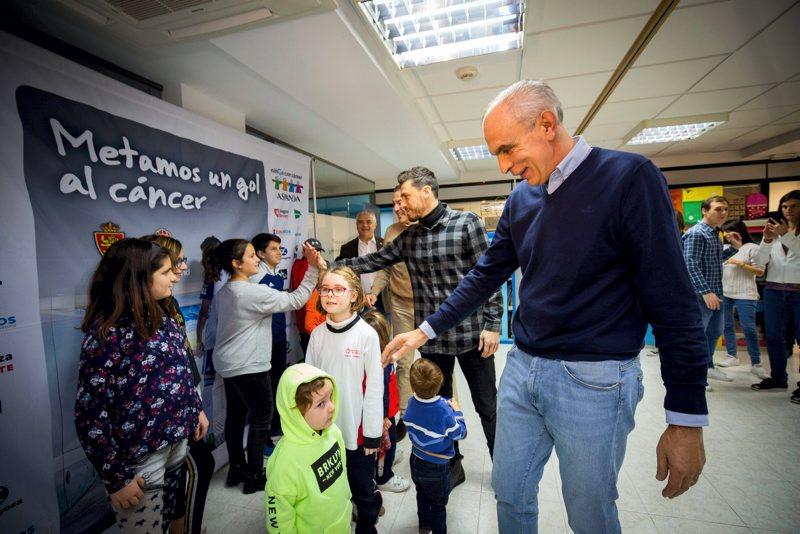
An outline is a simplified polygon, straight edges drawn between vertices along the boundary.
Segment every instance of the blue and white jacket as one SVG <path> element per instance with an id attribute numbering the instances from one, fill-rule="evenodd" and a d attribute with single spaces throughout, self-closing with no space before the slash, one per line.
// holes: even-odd
<path id="1" fill-rule="evenodd" d="M 454 441 L 460 440 L 466 437 L 467 430 L 462 412 L 454 410 L 447 400 L 437 395 L 430 399 L 422 399 L 415 395 L 408 402 L 407 408 L 403 418 L 408 434 L 413 446 L 413 454 L 419 458 L 433 463 L 442 464 L 447 463 L 454 455 Z"/>

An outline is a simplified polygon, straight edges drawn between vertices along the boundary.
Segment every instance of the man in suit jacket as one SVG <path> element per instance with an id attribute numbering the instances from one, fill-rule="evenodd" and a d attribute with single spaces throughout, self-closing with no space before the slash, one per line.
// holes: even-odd
<path id="1" fill-rule="evenodd" d="M 375 252 L 383 246 L 383 239 L 375 235 L 375 231 L 377 226 L 377 220 L 375 214 L 366 210 L 361 212 L 357 215 L 356 222 L 358 237 L 346 243 L 341 246 L 339 255 L 335 259 L 335 261 L 363 256 Z M 364 290 L 365 294 L 369 294 L 376 275 L 377 273 L 360 274 L 361 283 Z M 379 297 L 375 305 L 380 311 L 384 310 L 382 299 Z"/>

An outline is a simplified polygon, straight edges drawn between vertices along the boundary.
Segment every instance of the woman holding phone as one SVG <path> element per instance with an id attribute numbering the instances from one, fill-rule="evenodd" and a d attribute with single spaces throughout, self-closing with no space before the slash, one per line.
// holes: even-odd
<path id="1" fill-rule="evenodd" d="M 780 213 L 771 216 L 764 228 L 763 238 L 756 255 L 755 264 L 767 266 L 767 276 L 764 294 L 764 312 L 767 346 L 771 369 L 771 376 L 750 387 L 755 390 L 784 390 L 788 389 L 787 356 L 784 343 L 787 316 L 791 313 L 794 321 L 795 331 L 800 333 L 800 237 L 798 233 L 800 229 L 800 190 L 792 190 L 781 198 L 779 204 Z M 800 387 L 792 393 L 791 401 L 800 404 Z"/>

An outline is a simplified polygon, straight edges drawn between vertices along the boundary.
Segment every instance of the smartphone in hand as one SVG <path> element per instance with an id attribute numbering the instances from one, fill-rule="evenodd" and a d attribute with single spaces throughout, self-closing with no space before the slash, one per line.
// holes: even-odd
<path id="1" fill-rule="evenodd" d="M 776 211 L 772 211 L 768 212 L 767 216 L 768 220 L 770 220 L 777 224 L 783 223 L 787 222 L 781 210 Z"/>

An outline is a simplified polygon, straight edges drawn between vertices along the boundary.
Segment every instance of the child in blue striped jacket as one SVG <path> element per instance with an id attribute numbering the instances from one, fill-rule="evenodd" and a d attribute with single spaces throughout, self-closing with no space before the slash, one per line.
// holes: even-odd
<path id="1" fill-rule="evenodd" d="M 446 507 L 451 489 L 450 460 L 454 455 L 454 441 L 460 440 L 466 437 L 467 431 L 463 415 L 456 401 L 442 398 L 438 394 L 443 381 L 443 375 L 439 367 L 429 359 L 421 358 L 412 365 L 410 371 L 410 383 L 414 394 L 408 403 L 404 418 L 409 437 L 413 445 L 410 461 L 412 479 L 416 487 L 419 527 L 420 531 L 431 531 L 435 534 L 446 534 Z"/>

